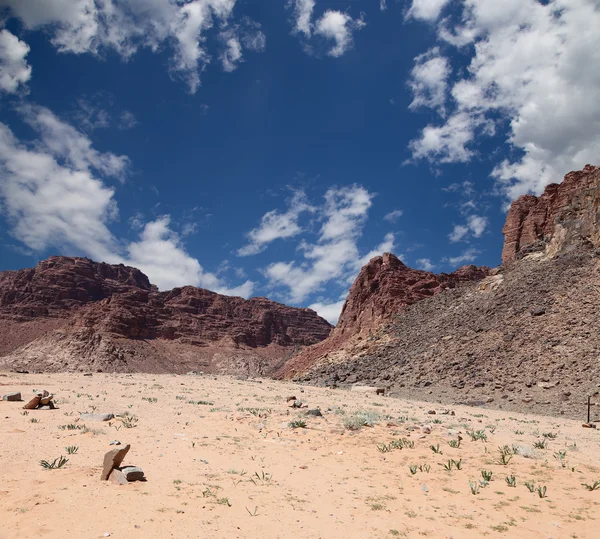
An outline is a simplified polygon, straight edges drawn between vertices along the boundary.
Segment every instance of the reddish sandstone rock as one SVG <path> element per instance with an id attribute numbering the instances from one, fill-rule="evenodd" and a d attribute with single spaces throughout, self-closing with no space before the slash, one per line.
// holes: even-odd
<path id="1" fill-rule="evenodd" d="M 566 175 L 562 183 L 548 185 L 541 196 L 525 195 L 513 202 L 509 210 L 503 232 L 505 238 L 502 256 L 503 265 L 509 264 L 529 253 L 549 249 L 551 253 L 559 251 L 565 247 L 573 248 L 584 243 L 594 246 L 600 246 L 599 216 L 600 202 L 599 190 L 600 184 L 600 167 L 588 165 L 581 171 L 572 172 Z"/>
<path id="2" fill-rule="evenodd" d="M 228 372 L 226 350 L 265 350 L 259 354 L 239 353 L 235 372 L 260 373 L 299 347 L 318 343 L 329 335 L 332 326 L 311 310 L 289 307 L 262 297 L 248 299 L 226 296 L 190 286 L 159 292 L 139 270 L 127 266 L 97 263 L 85 258 L 51 257 L 34 268 L 0 273 L 0 356 L 11 354 L 18 349 L 20 354 L 9 365 L 16 369 L 21 364 L 35 368 L 38 360 L 40 370 L 62 370 L 98 368 L 114 370 L 139 370 L 180 372 L 184 363 L 195 368 L 214 357 L 219 357 L 219 372 Z"/>
<path id="3" fill-rule="evenodd" d="M 352 286 L 333 334 L 338 335 L 366 333 L 405 307 L 449 288 L 454 288 L 458 282 L 480 280 L 489 274 L 489 267 L 464 266 L 452 274 L 436 274 L 408 267 L 392 254 L 384 252 L 383 256 L 375 257 L 364 266 Z"/>
<path id="4" fill-rule="evenodd" d="M 289 377 L 303 372 L 332 352 L 338 353 L 354 346 L 357 338 L 362 338 L 375 331 L 408 306 L 435 295 L 462 282 L 474 281 L 482 279 L 491 273 L 488 267 L 465 266 L 450 274 L 436 274 L 407 267 L 394 254 L 386 253 L 370 260 L 362 269 L 352 286 L 341 313 L 338 323 L 329 337 L 325 341 L 305 349 L 295 356 L 277 372 L 277 377 Z"/>

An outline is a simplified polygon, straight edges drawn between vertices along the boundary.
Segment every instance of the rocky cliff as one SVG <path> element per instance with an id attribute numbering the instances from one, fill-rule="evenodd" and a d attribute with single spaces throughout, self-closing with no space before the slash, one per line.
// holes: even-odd
<path id="1" fill-rule="evenodd" d="M 5 356 L 4 362 L 14 367 L 58 370 L 93 366 L 115 370 L 176 371 L 192 368 L 194 354 L 204 370 L 210 370 L 214 358 L 219 357 L 219 371 L 237 370 L 235 359 L 228 369 L 225 352 L 230 348 L 232 358 L 239 357 L 245 369 L 249 361 L 261 363 L 260 372 L 267 373 L 270 367 L 299 347 L 317 343 L 328 336 L 332 327 L 312 310 L 292 308 L 260 297 L 247 300 L 222 295 L 194 287 L 183 287 L 160 293 L 139 270 L 127 266 L 98 263 L 83 258 L 51 257 L 34 268 L 0 273 L 0 355 Z"/>
<path id="2" fill-rule="evenodd" d="M 305 349 L 280 369 L 277 376 L 288 377 L 307 368 L 314 362 L 325 356 L 344 354 L 355 345 L 356 341 L 371 335 L 405 308 L 426 298 L 434 296 L 449 288 L 454 288 L 461 283 L 479 280 L 487 276 L 490 270 L 486 267 L 465 266 L 450 274 L 434 274 L 430 272 L 409 268 L 391 253 L 385 253 L 370 260 L 362 269 L 352 286 L 341 313 L 338 323 L 328 339 L 315 346 Z"/>
<path id="3" fill-rule="evenodd" d="M 505 238 L 502 256 L 502 264 L 509 264 L 533 252 L 545 251 L 552 254 L 565 248 L 573 250 L 585 246 L 600 246 L 600 167 L 588 165 L 581 171 L 577 171 L 567 174 L 561 184 L 549 184 L 540 198 L 530 195 L 523 196 L 511 204 L 503 231 Z"/>
<path id="4" fill-rule="evenodd" d="M 459 270 L 459 277 L 415 274 L 394 258 L 375 258 L 365 267 L 354 284 L 339 325 L 327 340 L 303 350 L 279 373 L 306 382 L 323 385 L 348 386 L 356 383 L 383 386 L 388 394 L 449 403 L 459 402 L 536 413 L 585 418 L 587 395 L 598 395 L 597 381 L 600 376 L 600 200 L 600 167 L 586 166 L 583 171 L 568 173 L 562 183 L 549 186 L 541 197 L 525 196 L 512 203 L 504 229 L 503 266 L 490 270 L 474 267 Z"/>

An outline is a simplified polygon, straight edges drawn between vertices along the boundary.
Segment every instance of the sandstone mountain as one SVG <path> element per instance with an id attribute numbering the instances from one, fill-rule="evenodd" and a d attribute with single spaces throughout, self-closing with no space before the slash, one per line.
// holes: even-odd
<path id="1" fill-rule="evenodd" d="M 526 195 L 512 203 L 504 229 L 503 265 L 492 270 L 485 268 L 463 268 L 454 274 L 437 276 L 409 269 L 390 254 L 375 258 L 364 267 L 352 288 L 338 325 L 327 340 L 302 351 L 279 370 L 278 375 L 318 384 L 348 386 L 356 383 L 386 386 L 388 393 L 449 403 L 462 402 L 538 413 L 561 414 L 585 419 L 585 402 L 588 395 L 598 395 L 600 366 L 600 168 L 587 165 L 584 170 L 568 174 L 562 183 L 550 185 L 540 197 Z"/>
<path id="2" fill-rule="evenodd" d="M 130 267 L 97 263 L 85 258 L 51 257 L 34 268 L 0 273 L 0 367 L 44 371 L 92 370 L 158 372 L 185 372 L 191 370 L 252 374 L 267 374 L 300 347 L 317 343 L 328 336 L 332 327 L 310 309 L 293 308 L 259 297 L 247 300 L 222 295 L 190 286 L 160 293 L 141 271 Z"/>

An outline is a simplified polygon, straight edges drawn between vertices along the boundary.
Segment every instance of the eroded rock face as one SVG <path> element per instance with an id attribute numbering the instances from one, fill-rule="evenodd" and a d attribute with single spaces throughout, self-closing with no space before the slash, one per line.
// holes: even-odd
<path id="1" fill-rule="evenodd" d="M 332 353 L 339 356 L 355 346 L 358 339 L 366 338 L 407 307 L 448 289 L 455 288 L 460 282 L 478 281 L 489 275 L 490 269 L 486 267 L 465 266 L 450 274 L 436 274 L 407 267 L 393 254 L 385 253 L 370 260 L 362 269 L 351 288 L 338 322 L 331 334 L 325 341 L 305 349 L 295 356 L 277 372 L 277 377 L 290 377 L 303 372 Z"/>
<path id="2" fill-rule="evenodd" d="M 64 369 L 71 356 L 86 357 L 103 356 L 112 369 L 111 357 L 118 362 L 118 370 L 126 369 L 125 363 L 136 360 L 136 343 L 159 341 L 187 347 L 184 355 L 191 359 L 195 347 L 216 347 L 215 352 L 222 354 L 228 348 L 258 349 L 268 347 L 278 347 L 267 355 L 271 361 L 290 353 L 286 349 L 318 343 L 329 335 L 331 326 L 312 310 L 293 308 L 260 297 L 249 299 L 225 296 L 190 286 L 159 292 L 141 271 L 127 266 L 97 263 L 85 258 L 51 257 L 34 268 L 0 273 L 0 356 L 39 340 L 37 347 L 29 347 L 24 354 L 29 361 L 40 355 L 55 357 L 53 370 Z M 163 372 L 171 356 L 177 363 L 177 350 L 165 351 L 157 345 L 146 348 L 145 354 L 154 357 L 156 369 Z M 160 358 L 161 368 L 156 367 Z M 133 344 L 124 346 L 127 340 Z"/>
<path id="3" fill-rule="evenodd" d="M 541 196 L 525 195 L 513 202 L 508 213 L 503 232 L 505 238 L 502 256 L 503 265 L 509 264 L 532 252 L 539 251 L 547 251 L 550 255 L 565 249 L 573 249 L 586 243 L 595 247 L 600 246 L 600 167 L 587 165 L 582 171 L 571 172 L 566 175 L 562 183 L 548 185 Z"/>
<path id="4" fill-rule="evenodd" d="M 351 288 L 334 332 L 341 335 L 363 333 L 374 328 L 407 306 L 434 295 L 448 288 L 453 288 L 460 282 L 479 280 L 487 276 L 490 270 L 486 267 L 465 266 L 450 274 L 443 273 L 438 275 L 425 271 L 409 268 L 391 253 L 385 253 L 381 256 L 375 257 L 364 266 Z"/>

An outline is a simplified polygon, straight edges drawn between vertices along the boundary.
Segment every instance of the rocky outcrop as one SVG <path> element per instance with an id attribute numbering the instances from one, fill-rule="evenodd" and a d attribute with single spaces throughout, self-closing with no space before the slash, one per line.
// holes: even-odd
<path id="1" fill-rule="evenodd" d="M 360 334 L 374 329 L 407 306 L 434 295 L 448 288 L 454 288 L 459 282 L 479 280 L 487 276 L 490 270 L 486 267 L 466 266 L 451 274 L 436 274 L 407 267 L 393 254 L 385 253 L 381 256 L 375 257 L 364 266 L 352 286 L 341 313 L 339 321 L 333 333 L 337 335 Z"/>
<path id="2" fill-rule="evenodd" d="M 54 359 L 39 368 L 60 370 L 72 367 L 85 368 L 86 358 L 99 368 L 98 357 L 104 367 L 116 370 L 144 370 L 144 356 L 148 359 L 149 371 L 179 370 L 177 363 L 184 355 L 186 368 L 194 367 L 188 361 L 200 347 L 203 351 L 196 353 L 205 368 L 207 360 L 229 349 L 240 351 L 246 365 L 255 351 L 263 370 L 268 368 L 262 360 L 274 363 L 287 356 L 299 347 L 318 343 L 329 335 L 331 326 L 310 309 L 293 308 L 259 297 L 248 299 L 226 296 L 191 286 L 159 292 L 139 270 L 126 266 L 97 263 L 85 258 L 51 257 L 34 268 L 0 273 L 0 355 L 12 355 L 13 365 L 21 360 L 32 363 L 37 356 Z M 220 361 L 220 370 L 227 372 L 226 362 Z M 169 352 L 174 366 L 169 368 Z"/>
<path id="3" fill-rule="evenodd" d="M 409 268 L 391 253 L 385 253 L 370 260 L 362 269 L 352 286 L 341 313 L 338 323 L 328 339 L 301 352 L 284 365 L 276 374 L 281 377 L 289 377 L 302 372 L 321 359 L 330 355 L 343 355 L 356 344 L 356 340 L 366 338 L 408 306 L 438 294 L 444 290 L 454 288 L 460 283 L 481 280 L 489 274 L 490 269 L 486 267 L 465 266 L 450 274 L 434 274 L 430 272 Z"/>
<path id="4" fill-rule="evenodd" d="M 503 232 L 505 239 L 502 254 L 502 264 L 510 264 L 528 254 L 538 251 L 544 251 L 551 255 L 566 249 L 572 250 L 584 245 L 600 247 L 600 167 L 588 165 L 581 171 L 572 172 L 566 175 L 562 183 L 548 185 L 541 196 L 525 195 L 514 201 L 509 210 Z"/>

